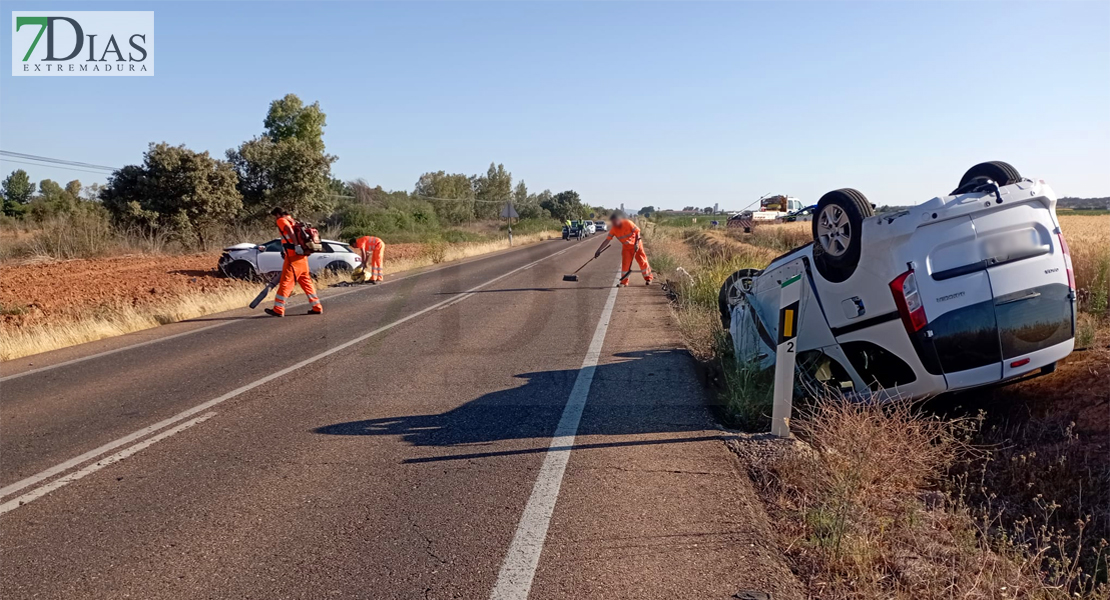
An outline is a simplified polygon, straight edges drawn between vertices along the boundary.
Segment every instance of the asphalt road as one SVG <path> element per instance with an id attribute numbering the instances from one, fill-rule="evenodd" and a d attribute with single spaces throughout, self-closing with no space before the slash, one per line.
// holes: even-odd
<path id="1" fill-rule="evenodd" d="M 776 598 L 792 596 L 788 572 L 770 553 L 732 458 L 709 423 L 688 357 L 679 351 L 664 299 L 656 287 L 615 288 L 616 254 L 590 264 L 575 284 L 560 280 L 589 257 L 600 237 L 579 244 L 554 241 L 398 278 L 380 286 L 328 290 L 323 317 L 306 316 L 299 305 L 282 321 L 241 311 L 6 364 L 0 375 L 0 593 L 7 598 L 522 598 L 721 597 L 745 588 L 775 589 Z"/>

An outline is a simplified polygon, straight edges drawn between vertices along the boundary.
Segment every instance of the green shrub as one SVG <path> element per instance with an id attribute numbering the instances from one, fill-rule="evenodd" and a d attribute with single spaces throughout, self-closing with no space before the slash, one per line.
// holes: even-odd
<path id="1" fill-rule="evenodd" d="M 527 218 L 513 223 L 512 227 L 514 235 L 521 235 L 546 232 L 561 232 L 562 224 L 550 218 Z M 507 231 L 509 224 L 504 224 L 499 228 L 503 231 Z"/>

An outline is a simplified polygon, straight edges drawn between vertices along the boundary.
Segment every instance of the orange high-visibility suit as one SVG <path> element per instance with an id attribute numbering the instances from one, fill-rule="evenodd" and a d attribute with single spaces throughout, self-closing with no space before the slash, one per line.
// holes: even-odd
<path id="1" fill-rule="evenodd" d="M 637 263 L 645 282 L 650 284 L 653 278 L 649 263 L 643 248 L 639 227 L 630 220 L 624 219 L 619 226 L 612 226 L 608 233 L 607 239 L 615 239 L 622 245 L 621 278 L 620 285 L 628 285 L 628 276 L 634 258 Z"/>
<path id="2" fill-rule="evenodd" d="M 311 306 L 309 313 L 322 314 L 322 306 L 315 292 L 314 282 L 311 277 L 307 256 L 297 254 L 293 230 L 294 220 L 288 215 L 277 218 L 276 223 L 281 235 L 284 261 L 279 283 L 276 293 L 273 312 L 280 316 L 285 314 L 285 303 L 292 291 L 295 283 L 299 285 L 306 295 Z"/>
<path id="3" fill-rule="evenodd" d="M 368 281 L 382 281 L 383 275 L 384 250 L 385 246 L 384 242 L 379 238 L 372 236 L 362 236 L 355 241 L 354 247 L 362 250 L 370 255 L 369 266 L 364 264 L 364 270 L 369 269 L 369 277 Z"/>

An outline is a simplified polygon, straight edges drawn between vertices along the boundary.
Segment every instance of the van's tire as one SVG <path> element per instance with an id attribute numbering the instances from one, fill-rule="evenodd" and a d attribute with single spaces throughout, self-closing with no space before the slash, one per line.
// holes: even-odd
<path id="1" fill-rule="evenodd" d="M 243 260 L 236 260 L 223 267 L 223 271 L 226 276 L 230 278 L 248 281 L 253 281 L 260 278 L 253 265 L 247 261 Z"/>
<path id="2" fill-rule="evenodd" d="M 727 331 L 730 327 L 732 310 L 735 306 L 739 297 L 737 286 L 743 285 L 744 280 L 754 278 L 761 274 L 763 270 L 757 269 L 742 269 L 735 272 L 728 277 L 720 289 L 718 299 L 719 309 L 721 316 L 723 328 Z"/>
<path id="3" fill-rule="evenodd" d="M 347 263 L 343 261 L 334 261 L 327 264 L 324 268 L 327 273 L 334 275 L 342 273 L 346 273 L 352 271 L 352 267 Z"/>
<path id="4" fill-rule="evenodd" d="M 964 187 L 978 179 L 989 179 L 999 186 L 1011 185 L 1022 180 L 1020 173 L 1010 164 L 1000 161 L 991 161 L 978 164 L 969 169 L 963 176 L 955 193 L 960 192 Z"/>
<path id="5" fill-rule="evenodd" d="M 828 281 L 838 283 L 847 280 L 854 272 L 859 262 L 861 251 L 862 221 L 874 214 L 872 206 L 863 194 L 855 189 L 846 188 L 829 192 L 822 196 L 815 209 L 812 224 L 812 233 L 814 241 L 813 254 L 816 266 L 820 274 Z"/>

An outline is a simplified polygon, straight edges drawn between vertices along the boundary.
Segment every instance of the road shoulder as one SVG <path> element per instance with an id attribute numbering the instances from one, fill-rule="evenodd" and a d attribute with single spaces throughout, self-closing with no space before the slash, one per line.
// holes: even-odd
<path id="1" fill-rule="evenodd" d="M 633 288 L 620 291 L 607 337 L 532 588 L 531 598 L 729 598 L 741 591 L 765 591 L 777 599 L 803 598 L 802 590 L 776 548 L 767 517 L 738 460 L 724 442 L 731 435 L 715 426 L 706 406 L 706 393 L 698 381 L 692 360 L 684 350 L 665 296 L 656 288 Z"/>

